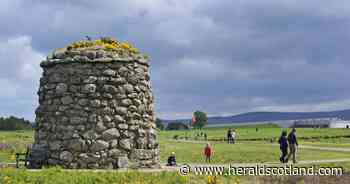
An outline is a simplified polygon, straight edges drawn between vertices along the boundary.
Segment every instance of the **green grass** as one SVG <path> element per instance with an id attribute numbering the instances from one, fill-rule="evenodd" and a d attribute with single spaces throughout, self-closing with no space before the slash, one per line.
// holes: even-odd
<path id="1" fill-rule="evenodd" d="M 283 129 L 284 130 L 290 131 L 290 129 L 267 127 L 258 128 L 258 131 L 256 131 L 256 128 L 250 127 L 240 127 L 235 129 L 237 133 L 237 140 L 256 139 L 269 139 L 273 138 L 277 139 L 280 135 Z M 176 135 L 182 137 L 189 137 L 190 139 L 194 139 L 198 133 L 202 132 L 207 134 L 208 139 L 221 139 L 225 138 L 228 128 L 207 128 L 200 130 L 192 130 L 170 131 L 163 131 L 159 133 L 160 137 L 164 139 L 172 139 Z M 313 138 L 313 139 L 321 137 L 344 136 L 350 136 L 350 129 L 336 129 L 326 128 L 322 129 L 304 128 L 297 128 L 297 136 L 300 138 L 304 137 L 307 138 Z"/>
<path id="2" fill-rule="evenodd" d="M 214 155 L 212 159 L 212 163 L 220 163 L 224 164 L 231 163 L 251 163 L 278 162 L 278 160 L 280 153 L 279 147 L 274 144 L 264 143 L 253 143 L 243 143 L 231 145 L 224 143 L 215 143 L 212 145 L 214 150 Z M 175 152 L 177 157 L 177 161 L 181 163 L 204 163 L 203 151 L 205 144 L 195 143 L 188 143 L 169 141 L 162 141 L 160 149 L 161 153 L 161 158 L 164 162 L 166 160 L 166 156 L 170 155 L 171 152 Z M 329 159 L 348 158 L 350 157 L 350 153 L 345 152 L 323 151 L 316 150 L 310 149 L 298 149 L 298 160 L 314 160 Z"/>
<path id="3" fill-rule="evenodd" d="M 110 172 L 101 172 L 87 171 L 81 172 L 64 170 L 57 168 L 51 168 L 49 169 L 41 169 L 43 170 L 33 172 L 25 170 L 7 169 L 0 169 L 0 183 L 5 184 L 82 184 L 243 184 L 247 183 L 251 184 L 255 183 L 266 184 L 274 183 L 275 184 L 313 183 L 316 181 L 323 181 L 319 183 L 333 184 L 340 183 L 347 183 L 349 177 L 348 175 L 338 176 L 323 176 L 319 177 L 307 176 L 207 176 L 190 174 L 186 176 L 182 176 L 177 172 L 140 172 L 136 171 L 118 172 L 108 171 Z M 324 167 L 339 167 L 331 163 L 328 164 L 316 165 L 316 168 L 321 166 Z"/>
<path id="4" fill-rule="evenodd" d="M 25 152 L 26 150 L 27 145 L 32 144 L 33 140 L 33 131 L 29 130 L 25 130 L 27 131 L 0 131 L 0 144 L 5 144 L 9 146 L 10 147 L 2 151 L 0 148 L 0 162 L 14 162 L 14 154 L 20 152 Z"/>
<path id="5" fill-rule="evenodd" d="M 33 172 L 29 172 L 25 170 L 5 169 L 0 169 L 0 183 L 3 184 L 247 184 L 245 183 L 254 184 L 252 183 L 268 184 L 272 183 L 276 184 L 315 183 L 315 182 L 320 183 L 334 184 L 341 183 L 347 183 L 349 176 L 345 175 L 340 177 L 330 176 L 321 177 L 305 176 L 203 176 L 191 174 L 183 177 L 176 172 L 159 172 L 149 173 L 133 171 L 123 172 L 96 172 L 90 171 L 86 172 L 64 171 L 57 168 L 51 168 Z"/>
<path id="6" fill-rule="evenodd" d="M 33 132 L 35 131 L 29 130 L 20 130 L 18 131 L 0 131 L 0 140 L 6 138 L 8 140 L 18 140 L 18 138 L 23 139 L 28 141 L 33 140 Z"/>
<path id="7" fill-rule="evenodd" d="M 212 142 L 214 148 L 215 154 L 213 158 L 213 163 L 226 163 L 235 162 L 239 163 L 248 162 L 270 162 L 277 161 L 280 153 L 278 147 L 266 141 L 238 141 L 239 144 L 234 145 L 230 145 L 220 142 Z M 159 136 L 161 156 L 162 162 L 165 162 L 168 155 L 172 152 L 176 152 L 178 161 L 181 162 L 189 162 L 202 163 L 204 159 L 202 154 L 204 146 L 204 142 L 200 143 L 189 143 L 169 141 L 168 137 L 175 133 L 184 132 L 186 131 L 162 131 Z M 5 143 L 10 145 L 10 148 L 5 150 L 0 150 L 0 162 L 14 162 L 13 158 L 13 154 L 17 152 L 24 152 L 27 144 L 33 143 L 33 131 L 15 131 L 17 132 L 2 131 L 0 134 L 0 143 Z M 299 154 L 299 159 L 304 160 L 326 159 L 337 158 L 348 158 L 350 154 L 345 152 L 340 152 L 322 151 L 307 149 L 300 149 Z M 278 135 L 281 129 L 279 128 L 270 128 L 260 127 L 257 133 L 254 128 L 241 127 L 238 131 L 241 137 L 250 137 L 259 136 L 262 137 L 265 131 L 265 136 Z M 301 141 L 301 144 L 310 145 L 329 147 L 350 147 L 350 138 L 339 138 L 335 139 L 321 139 L 315 142 L 310 142 Z M 316 134 L 321 134 L 328 131 L 330 135 L 344 134 L 346 129 L 298 129 L 298 137 L 301 134 L 305 136 L 313 136 Z M 228 129 L 220 128 L 213 128 L 204 130 L 209 134 L 216 135 L 220 133 L 224 133 Z M 187 133 L 193 134 L 197 131 L 187 131 Z"/>
<path id="8" fill-rule="evenodd" d="M 176 172 L 160 172 L 144 173 L 135 171 L 121 172 L 85 172 L 65 171 L 55 168 L 41 170 L 38 172 L 29 172 L 25 170 L 5 169 L 0 169 L 0 183 L 9 184 L 32 184 L 43 183 L 64 184 L 68 183 L 73 184 L 122 184 L 126 183 L 135 184 L 146 184 L 150 183 L 155 184 L 159 183 L 163 184 L 179 184 L 190 183 L 197 184 L 208 184 L 208 176 L 202 176 L 190 175 L 185 177 L 180 175 Z M 238 144 L 231 145 L 221 142 L 212 142 L 214 150 L 213 163 L 219 164 L 240 163 L 253 163 L 278 162 L 278 158 L 280 153 L 278 145 L 269 143 L 268 141 L 240 141 L 239 139 Z M 198 131 L 164 131 L 159 133 L 159 137 L 161 157 L 161 161 L 165 162 L 167 157 L 171 152 L 175 152 L 179 163 L 204 163 L 203 150 L 206 142 L 178 142 L 170 140 L 173 136 L 182 134 L 195 135 Z M 6 132 L 2 131 L 0 134 L 0 143 L 5 143 L 11 145 L 9 149 L 0 150 L 0 162 L 14 162 L 10 157 L 16 152 L 23 152 L 27 144 L 33 143 L 33 131 L 26 131 Z M 331 159 L 350 158 L 350 152 L 345 152 L 323 151 L 308 149 L 300 149 L 298 153 L 298 160 L 314 160 Z M 287 183 L 294 180 L 289 177 L 231 177 L 218 177 L 220 181 L 216 184 L 241 183 L 271 183 L 272 180 L 276 183 Z M 267 138 L 278 137 L 282 129 L 274 127 L 260 127 L 258 132 L 252 127 L 239 127 L 237 129 L 240 139 L 265 137 Z M 350 138 L 333 138 L 331 139 L 320 139 L 302 140 L 300 144 L 330 147 L 350 147 Z M 349 130 L 345 129 L 298 129 L 298 136 L 307 136 L 311 137 L 323 135 L 333 136 L 350 134 Z M 202 130 L 212 137 L 226 136 L 227 128 L 212 128 Z M 315 164 L 318 166 L 343 167 L 346 173 L 350 171 L 350 162 L 342 163 L 329 163 Z M 307 181 L 307 179 L 299 176 L 296 181 Z"/>
<path id="9" fill-rule="evenodd" d="M 196 176 L 192 175 L 186 176 L 181 176 L 176 172 L 165 172 L 149 173 L 133 171 L 127 172 L 92 172 L 94 171 L 84 172 L 64 171 L 55 167 L 50 169 L 46 169 L 36 172 L 27 172 L 26 170 L 4 169 L 0 169 L 0 183 L 7 184 L 49 184 L 53 183 L 58 184 L 185 184 L 190 183 L 197 184 L 206 184 L 208 179 L 207 180 L 207 176 Z M 229 181 L 234 181 L 236 177 L 226 178 L 221 177 L 220 180 L 224 183 L 233 183 Z"/>

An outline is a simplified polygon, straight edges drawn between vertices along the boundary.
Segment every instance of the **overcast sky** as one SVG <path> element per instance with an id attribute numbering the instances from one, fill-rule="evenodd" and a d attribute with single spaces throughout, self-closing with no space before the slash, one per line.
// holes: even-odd
<path id="1" fill-rule="evenodd" d="M 193 111 L 202 110 L 211 115 L 229 115 L 252 111 L 324 111 L 350 108 L 350 60 L 350 2 L 345 0 L 330 1 L 318 0 L 299 1 L 291 0 L 237 0 L 233 1 L 225 0 L 130 0 L 126 1 L 106 0 L 93 1 L 89 0 L 0 0 L 0 116 L 14 115 L 33 120 L 38 98 L 36 94 L 39 80 L 42 71 L 39 64 L 52 49 L 62 47 L 87 35 L 96 38 L 103 36 L 112 36 L 122 41 L 129 41 L 143 52 L 151 55 L 151 77 L 158 117 L 166 119 L 183 118 L 190 118 Z"/>

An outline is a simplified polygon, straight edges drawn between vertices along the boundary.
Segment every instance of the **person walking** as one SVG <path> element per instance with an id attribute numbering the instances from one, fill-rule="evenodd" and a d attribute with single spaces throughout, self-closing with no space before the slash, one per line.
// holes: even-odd
<path id="1" fill-rule="evenodd" d="M 283 131 L 278 141 L 280 145 L 281 155 L 280 159 L 281 163 L 286 163 L 287 160 L 286 157 L 288 153 L 288 143 L 287 139 L 286 135 L 287 137 L 287 132 L 285 131 Z"/>
<path id="2" fill-rule="evenodd" d="M 287 163 L 291 156 L 292 156 L 293 162 L 293 163 L 297 163 L 296 158 L 296 154 L 298 146 L 298 143 L 296 134 L 296 130 L 294 127 L 291 132 L 289 134 L 287 140 L 288 138 L 289 149 L 289 153 L 287 159 Z"/>
<path id="3" fill-rule="evenodd" d="M 234 144 L 235 144 L 236 138 L 236 130 L 234 129 L 231 134 L 231 143 Z"/>
<path id="4" fill-rule="evenodd" d="M 231 144 L 232 140 L 232 129 L 229 129 L 227 133 L 227 138 L 228 144 Z"/>
<path id="5" fill-rule="evenodd" d="M 204 154 L 206 159 L 207 160 L 205 161 L 210 163 L 212 154 L 213 154 L 213 150 L 211 146 L 210 147 L 210 143 L 207 143 L 204 149 Z"/>

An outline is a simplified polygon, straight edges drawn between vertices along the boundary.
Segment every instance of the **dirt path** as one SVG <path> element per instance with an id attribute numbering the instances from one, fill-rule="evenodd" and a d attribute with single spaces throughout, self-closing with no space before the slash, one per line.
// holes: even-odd
<path id="1" fill-rule="evenodd" d="M 346 152 L 350 152 L 350 148 L 346 148 L 326 147 L 314 146 L 304 145 L 300 145 L 300 148 L 307 149 L 315 149 L 319 150 L 332 151 Z"/>

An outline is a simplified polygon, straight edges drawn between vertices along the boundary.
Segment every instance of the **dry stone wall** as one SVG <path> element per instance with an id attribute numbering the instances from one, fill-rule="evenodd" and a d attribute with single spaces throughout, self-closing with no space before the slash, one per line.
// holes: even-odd
<path id="1" fill-rule="evenodd" d="M 159 155 L 158 144 L 156 140 L 155 120 L 153 96 L 150 81 L 149 66 L 147 61 L 139 57 L 122 57 L 108 53 L 98 47 L 94 50 L 58 50 L 41 63 L 43 70 L 43 75 L 40 80 L 39 97 L 39 106 L 36 112 L 36 119 L 37 125 L 34 146 L 38 147 L 42 146 L 47 147 L 49 154 L 49 165 L 60 165 L 66 168 L 123 168 L 127 167 L 136 168 L 144 167 L 149 168 L 159 167 Z"/>

